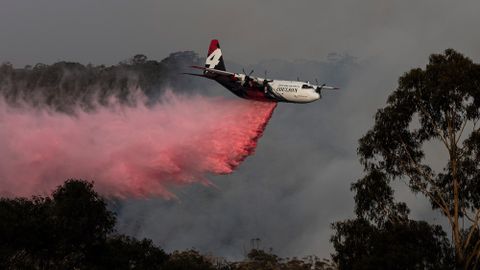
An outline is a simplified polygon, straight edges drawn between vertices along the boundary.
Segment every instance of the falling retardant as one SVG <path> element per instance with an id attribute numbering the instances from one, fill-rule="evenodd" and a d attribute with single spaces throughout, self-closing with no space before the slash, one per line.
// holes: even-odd
<path id="1" fill-rule="evenodd" d="M 229 174 L 248 156 L 252 154 L 277 104 L 273 103 L 200 96 L 178 96 L 169 91 L 160 102 L 153 106 L 146 106 L 140 102 L 135 106 L 124 106 L 117 104 L 99 107 L 93 112 L 86 112 L 77 108 L 74 115 L 56 112 L 45 108 L 39 109 L 32 109 L 27 106 L 13 107 L 0 100 L 0 196 L 26 196 L 46 194 L 69 178 L 78 178 L 94 181 L 98 192 L 108 196 L 162 196 L 166 198 L 174 197 L 169 188 L 194 183 L 209 184 L 207 174 Z"/>

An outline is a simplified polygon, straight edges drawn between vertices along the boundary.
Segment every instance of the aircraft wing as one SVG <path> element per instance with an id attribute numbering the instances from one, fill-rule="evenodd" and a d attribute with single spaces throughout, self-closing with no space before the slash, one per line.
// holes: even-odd
<path id="1" fill-rule="evenodd" d="M 337 90 L 340 88 L 332 86 L 328 86 L 324 84 L 322 85 L 318 85 L 317 84 L 316 89 L 323 90 L 323 89 L 328 90 Z"/>
<path id="2" fill-rule="evenodd" d="M 191 66 L 192 68 L 199 69 L 216 74 L 226 76 L 234 76 L 235 74 L 235 73 L 224 71 L 216 69 L 209 68 L 198 66 Z"/>
<path id="3" fill-rule="evenodd" d="M 338 87 L 328 86 L 323 86 L 322 89 L 333 90 L 338 90 L 339 88 Z"/>

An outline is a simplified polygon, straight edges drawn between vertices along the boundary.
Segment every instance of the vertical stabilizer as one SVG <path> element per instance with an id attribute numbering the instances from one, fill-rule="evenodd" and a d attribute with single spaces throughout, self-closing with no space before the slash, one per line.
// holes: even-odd
<path id="1" fill-rule="evenodd" d="M 223 57 L 218 40 L 214 39 L 215 40 L 212 40 L 209 47 L 205 65 L 206 69 L 207 68 L 215 69 L 225 71 L 225 65 L 223 59 Z"/>

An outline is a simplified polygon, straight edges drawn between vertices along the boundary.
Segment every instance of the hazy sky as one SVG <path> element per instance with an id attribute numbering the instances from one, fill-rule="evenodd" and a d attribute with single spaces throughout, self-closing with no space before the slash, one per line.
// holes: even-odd
<path id="1" fill-rule="evenodd" d="M 354 0 L 344 1 L 255 1 L 247 0 L 242 2 L 205 0 L 201 1 L 171 0 L 155 1 L 137 0 L 72 1 L 66 0 L 0 0 L 0 60 L 7 60 L 19 65 L 41 62 L 49 63 L 60 59 L 105 64 L 114 63 L 136 53 L 141 52 L 153 58 L 162 58 L 172 51 L 186 50 L 205 51 L 207 42 L 213 37 L 219 38 L 232 60 L 239 62 L 268 58 L 295 59 L 301 58 L 322 59 L 328 52 L 346 52 L 359 57 L 385 57 L 410 56 L 414 58 L 449 47 L 453 47 L 473 57 L 478 53 L 480 42 L 477 35 L 479 1 L 450 1 L 444 0 L 410 1 L 358 1 Z"/>
<path id="2" fill-rule="evenodd" d="M 283 104 L 278 107 L 255 155 L 247 159 L 237 172 L 230 176 L 212 177 L 218 188 L 196 186 L 178 189 L 179 201 L 166 201 L 156 198 L 123 202 L 118 205 L 121 229 L 134 235 L 149 237 L 167 249 L 196 247 L 206 252 L 235 257 L 241 256 L 243 247 L 249 248 L 249 239 L 260 237 L 264 247 L 272 247 L 282 255 L 317 254 L 324 257 L 331 252 L 329 223 L 352 216 L 353 204 L 350 183 L 363 175 L 356 156 L 357 141 L 373 123 L 373 113 L 383 105 L 388 94 L 395 89 L 398 77 L 411 68 L 425 65 L 429 55 L 451 47 L 480 62 L 480 37 L 478 33 L 480 2 L 435 0 L 376 1 L 289 1 L 283 0 L 247 1 L 149 1 L 105 0 L 101 1 L 33 0 L 0 0 L 0 62 L 8 61 L 18 66 L 40 62 L 47 63 L 63 60 L 100 64 L 114 64 L 140 52 L 154 59 L 161 59 L 174 51 L 193 50 L 203 55 L 211 38 L 219 38 L 227 65 L 233 62 L 250 67 L 267 68 L 272 75 L 310 79 L 316 74 L 327 83 L 333 82 L 343 87 L 339 93 L 326 93 L 321 101 L 306 105 Z M 399 188 L 399 197 L 409 202 L 415 218 L 433 219 L 425 202 Z M 358 60 L 358 68 L 347 68 L 325 63 L 328 53 L 352 54 Z M 206 85 L 225 93 L 223 89 L 212 83 Z M 297 62 L 298 59 L 311 60 L 315 63 Z M 281 61 L 260 62 L 266 59 L 277 59 Z M 286 68 L 291 61 L 292 68 Z"/>

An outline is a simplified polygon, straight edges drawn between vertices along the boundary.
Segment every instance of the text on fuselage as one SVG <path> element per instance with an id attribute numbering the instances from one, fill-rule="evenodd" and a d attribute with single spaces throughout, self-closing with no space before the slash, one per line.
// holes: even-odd
<path id="1" fill-rule="evenodd" d="M 279 85 L 276 90 L 276 91 L 283 92 L 294 92 L 296 93 L 298 88 L 296 86 L 286 85 Z"/>

